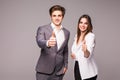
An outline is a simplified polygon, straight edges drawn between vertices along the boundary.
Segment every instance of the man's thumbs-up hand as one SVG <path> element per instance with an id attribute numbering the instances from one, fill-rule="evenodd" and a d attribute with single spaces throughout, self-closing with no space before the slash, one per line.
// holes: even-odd
<path id="1" fill-rule="evenodd" d="M 51 36 L 48 42 L 48 46 L 50 47 L 55 46 L 56 42 L 55 32 L 53 31 Z"/>
<path id="2" fill-rule="evenodd" d="M 55 32 L 53 30 L 51 37 L 55 38 Z"/>

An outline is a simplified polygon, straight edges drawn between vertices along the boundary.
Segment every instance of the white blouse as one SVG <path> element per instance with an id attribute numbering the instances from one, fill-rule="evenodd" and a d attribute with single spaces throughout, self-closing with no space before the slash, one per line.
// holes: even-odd
<path id="1" fill-rule="evenodd" d="M 85 39 L 88 51 L 90 52 L 90 54 L 88 58 L 84 57 L 84 52 L 82 50 L 82 46 L 83 42 L 81 42 L 78 46 L 76 43 L 77 38 L 76 36 L 72 46 L 72 53 L 74 53 L 76 57 L 76 59 L 74 60 L 78 61 L 79 65 L 80 72 L 81 76 L 82 79 L 86 79 L 92 77 L 93 77 L 98 74 L 98 71 L 97 66 L 94 60 L 93 55 L 94 57 L 93 53 L 95 45 L 95 35 L 93 33 L 89 32 L 85 37 Z"/>

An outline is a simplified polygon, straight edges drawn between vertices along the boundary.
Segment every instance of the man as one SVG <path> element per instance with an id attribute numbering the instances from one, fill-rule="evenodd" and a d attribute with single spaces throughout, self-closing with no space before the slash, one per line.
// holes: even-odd
<path id="1" fill-rule="evenodd" d="M 59 5 L 56 5 L 52 6 L 49 10 L 50 17 L 51 19 L 51 23 L 47 25 L 42 26 L 38 28 L 37 33 L 36 40 L 38 45 L 41 49 L 41 54 L 36 67 L 36 79 L 39 80 L 62 80 L 65 73 L 67 69 L 68 63 L 68 42 L 70 34 L 70 32 L 61 25 L 63 19 L 65 14 L 65 8 Z"/>

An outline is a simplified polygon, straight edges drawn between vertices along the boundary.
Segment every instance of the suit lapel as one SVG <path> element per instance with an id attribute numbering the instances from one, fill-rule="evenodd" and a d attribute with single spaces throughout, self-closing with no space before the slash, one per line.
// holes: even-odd
<path id="1" fill-rule="evenodd" d="M 50 24 L 49 24 L 47 28 L 47 33 L 49 38 L 51 35 L 53 30 Z"/>

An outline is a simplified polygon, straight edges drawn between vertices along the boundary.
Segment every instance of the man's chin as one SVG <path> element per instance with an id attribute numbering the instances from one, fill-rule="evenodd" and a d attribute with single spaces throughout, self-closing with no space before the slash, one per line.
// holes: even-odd
<path id="1" fill-rule="evenodd" d="M 56 26 L 60 26 L 62 24 L 55 24 Z"/>

